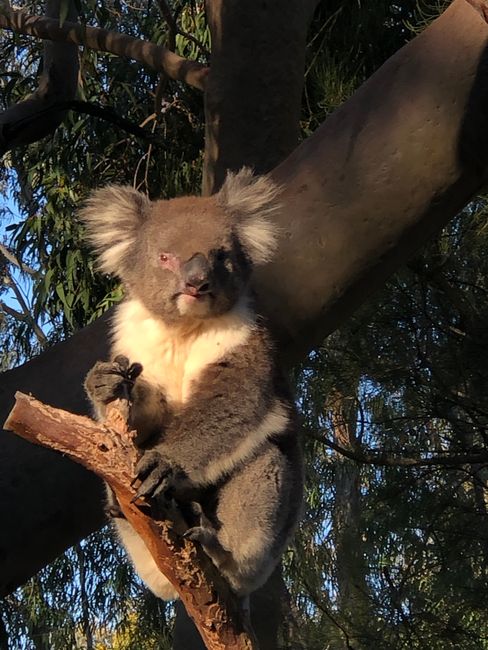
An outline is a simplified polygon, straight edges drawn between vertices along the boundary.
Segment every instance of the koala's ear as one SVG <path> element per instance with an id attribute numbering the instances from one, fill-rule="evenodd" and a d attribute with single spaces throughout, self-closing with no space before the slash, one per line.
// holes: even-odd
<path id="1" fill-rule="evenodd" d="M 128 186 L 111 185 L 95 191 L 88 199 L 79 213 L 80 219 L 84 222 L 86 229 L 86 239 L 94 248 L 98 257 L 100 270 L 108 273 L 120 274 L 131 245 L 135 242 L 139 227 L 146 218 L 150 211 L 151 202 L 146 196 Z"/>
<path id="2" fill-rule="evenodd" d="M 244 167 L 237 173 L 229 172 L 223 185 L 217 196 L 217 203 L 234 217 L 239 238 L 246 252 L 254 264 L 263 264 L 271 259 L 276 249 L 277 243 L 278 228 L 273 222 L 274 215 L 281 207 L 278 197 L 283 189 L 266 176 L 255 176 L 250 168 Z"/>

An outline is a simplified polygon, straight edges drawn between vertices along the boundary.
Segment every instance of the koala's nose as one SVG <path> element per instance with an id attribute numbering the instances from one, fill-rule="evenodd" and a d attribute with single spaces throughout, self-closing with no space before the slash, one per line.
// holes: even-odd
<path id="1" fill-rule="evenodd" d="M 186 288 L 192 292 L 201 294 L 210 292 L 211 288 L 210 275 L 210 267 L 206 258 L 202 253 L 197 253 L 190 258 L 183 266 L 182 271 Z"/>

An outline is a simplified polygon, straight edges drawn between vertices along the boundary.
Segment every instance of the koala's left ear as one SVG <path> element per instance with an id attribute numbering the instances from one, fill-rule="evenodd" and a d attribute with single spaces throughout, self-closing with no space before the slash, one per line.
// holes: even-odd
<path id="1" fill-rule="evenodd" d="M 254 264 L 259 265 L 267 262 L 272 258 L 277 246 L 278 227 L 273 223 L 274 214 L 281 208 L 278 198 L 282 188 L 277 185 L 267 176 L 255 176 L 250 168 L 244 167 L 236 174 L 229 172 L 224 183 L 217 196 L 217 203 L 234 217 L 239 238 L 246 252 Z"/>

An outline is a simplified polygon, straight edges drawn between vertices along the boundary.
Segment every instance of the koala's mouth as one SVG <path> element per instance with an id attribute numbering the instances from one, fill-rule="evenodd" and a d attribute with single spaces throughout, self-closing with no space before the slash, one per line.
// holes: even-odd
<path id="1" fill-rule="evenodd" d="M 185 300 L 192 302 L 195 300 L 203 300 L 208 297 L 212 297 L 213 295 L 211 290 L 212 288 L 210 282 L 199 283 L 196 287 L 195 285 L 189 283 L 185 285 L 179 293 L 178 296 L 183 296 Z"/>
<path id="2" fill-rule="evenodd" d="M 190 303 L 198 301 L 203 301 L 203 300 L 212 298 L 213 294 L 209 291 L 197 291 L 185 290 L 178 294 L 176 298 L 181 298 L 186 301 Z"/>
<path id="3" fill-rule="evenodd" d="M 213 296 L 210 292 L 202 293 L 195 293 L 183 291 L 177 295 L 176 302 L 176 306 L 181 316 L 190 316 L 198 318 L 206 318 L 212 311 L 213 299 L 212 301 Z"/>

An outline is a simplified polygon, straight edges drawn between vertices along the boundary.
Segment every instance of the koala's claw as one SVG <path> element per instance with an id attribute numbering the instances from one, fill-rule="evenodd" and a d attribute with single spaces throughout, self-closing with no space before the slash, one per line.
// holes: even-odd
<path id="1" fill-rule="evenodd" d="M 97 362 L 87 375 L 85 382 L 85 387 L 88 394 L 94 403 L 98 403 L 107 404 L 117 398 L 125 398 L 129 396 L 135 380 L 142 373 L 142 365 L 138 363 L 130 363 L 127 357 L 120 355 L 115 358 L 113 362 Z"/>
<path id="2" fill-rule="evenodd" d="M 183 535 L 184 538 L 189 539 L 195 542 L 199 542 L 203 546 L 212 548 L 220 544 L 217 539 L 216 533 L 214 529 L 201 526 L 194 526 L 196 527 L 189 528 Z"/>
<path id="3" fill-rule="evenodd" d="M 125 516 L 122 511 L 119 505 L 117 504 L 115 505 L 107 505 L 105 508 L 105 512 L 106 516 L 110 519 L 124 518 L 125 520 Z"/>
<path id="4" fill-rule="evenodd" d="M 165 492 L 170 488 L 173 471 L 166 459 L 158 451 L 147 451 L 137 464 L 135 469 L 136 477 L 133 482 L 134 483 L 138 480 L 142 481 L 132 501 L 136 501 L 139 497 L 155 498 L 160 494 Z"/>
<path id="5" fill-rule="evenodd" d="M 114 364 L 118 364 L 121 370 L 121 374 L 129 381 L 134 381 L 141 373 L 144 367 L 139 363 L 135 362 L 135 363 L 130 364 L 129 359 L 123 355 L 117 355 L 114 360 Z"/>
<path id="6" fill-rule="evenodd" d="M 183 535 L 184 539 L 189 539 L 200 544 L 205 552 L 216 566 L 218 568 L 228 564 L 232 557 L 229 551 L 224 548 L 218 538 L 217 532 L 211 524 L 209 525 L 202 525 L 189 528 Z"/>
<path id="7" fill-rule="evenodd" d="M 217 532 L 210 521 L 205 514 L 200 503 L 193 501 L 190 505 L 192 515 L 196 517 L 198 524 L 185 531 L 183 537 L 199 543 L 207 547 L 213 548 L 220 547 L 220 543 L 217 538 Z"/>

